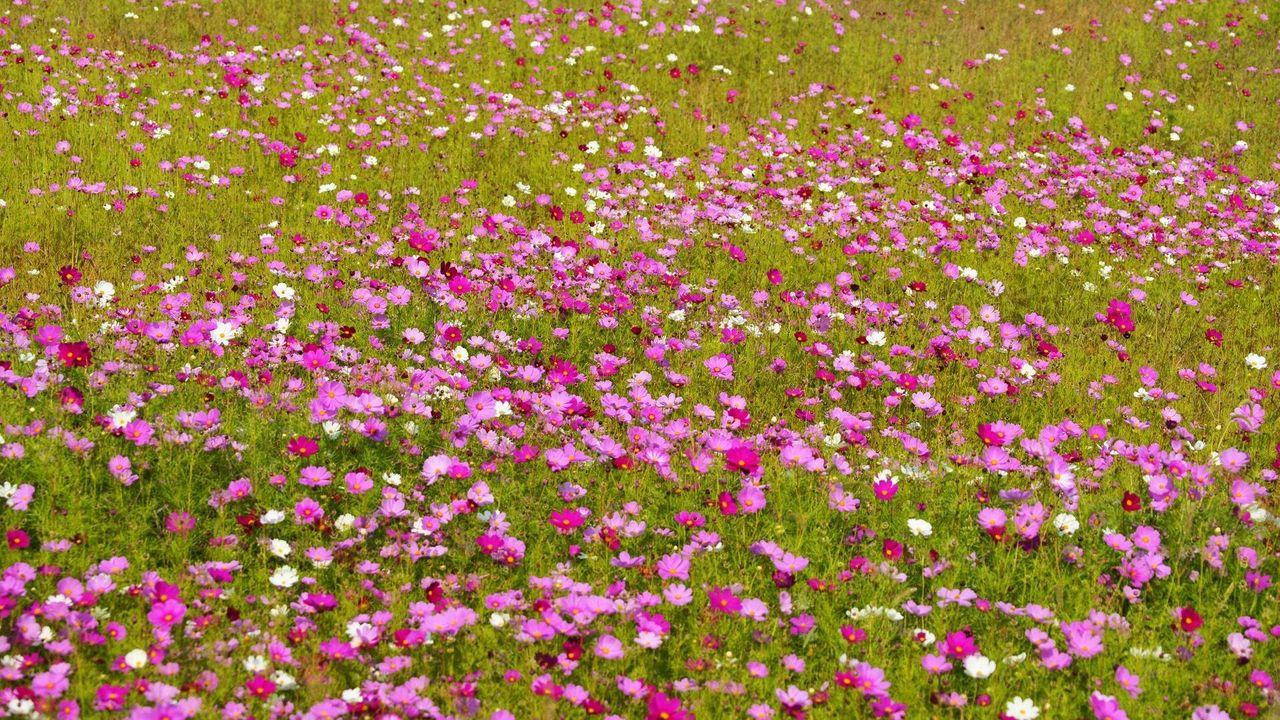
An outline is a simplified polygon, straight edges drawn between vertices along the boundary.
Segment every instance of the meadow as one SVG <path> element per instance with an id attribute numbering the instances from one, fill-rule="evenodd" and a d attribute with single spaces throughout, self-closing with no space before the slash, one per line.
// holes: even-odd
<path id="1" fill-rule="evenodd" d="M 0 452 L 0 717 L 263 720 L 270 718 L 781 720 L 788 718 L 1234 719 L 1280 717 L 1280 510 L 1274 493 L 1280 465 L 1280 204 L 1280 6 L 1259 0 L 877 2 L 872 0 L 372 0 L 331 2 L 12 0 L 0 22 Z"/>

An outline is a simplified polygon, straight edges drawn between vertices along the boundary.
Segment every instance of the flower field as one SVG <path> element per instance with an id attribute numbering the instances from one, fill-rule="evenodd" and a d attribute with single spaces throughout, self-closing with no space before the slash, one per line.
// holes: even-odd
<path id="1" fill-rule="evenodd" d="M 1096 719 L 1280 717 L 1280 289 L 1280 6 L 1258 0 L 907 3 L 888 0 L 298 0 L 12 0 L 0 24 L 0 420 L 0 717 L 156 720 L 306 718 L 777 720 L 812 718 Z"/>

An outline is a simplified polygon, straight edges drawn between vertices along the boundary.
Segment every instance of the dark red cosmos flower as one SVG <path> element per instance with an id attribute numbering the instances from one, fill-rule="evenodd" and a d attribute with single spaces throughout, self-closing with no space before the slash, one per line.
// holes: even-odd
<path id="1" fill-rule="evenodd" d="M 58 356 L 67 368 L 85 367 L 89 366 L 92 360 L 92 352 L 87 343 L 83 341 L 79 342 L 60 343 L 58 346 Z"/>
<path id="2" fill-rule="evenodd" d="M 318 452 L 319 447 L 317 441 L 313 438 L 305 436 L 298 436 L 289 441 L 286 447 L 288 452 L 299 457 L 306 458 Z"/>
<path id="3" fill-rule="evenodd" d="M 30 537 L 24 530 L 17 529 L 6 532 L 6 543 L 10 550 L 26 549 L 30 544 Z"/>
<path id="4" fill-rule="evenodd" d="M 1190 607 L 1184 607 L 1180 609 L 1179 618 L 1179 629 L 1185 632 L 1194 632 L 1203 626 L 1203 619 L 1200 614 Z"/>
<path id="5" fill-rule="evenodd" d="M 1042 340 L 1037 343 L 1037 351 L 1041 356 L 1053 359 L 1058 359 L 1062 357 L 1060 349 L 1055 344 Z"/>
<path id="6" fill-rule="evenodd" d="M 562 650 L 568 659 L 576 661 L 581 659 L 583 652 L 582 644 L 574 640 L 566 640 L 562 645 Z"/>
<path id="7" fill-rule="evenodd" d="M 894 561 L 901 557 L 903 550 L 903 546 L 899 543 L 891 539 L 885 539 L 882 543 L 882 554 L 887 560 Z"/>
<path id="8" fill-rule="evenodd" d="M 717 502 L 722 515 L 729 516 L 736 515 L 738 511 L 738 507 L 733 495 L 726 491 L 719 494 Z"/>
<path id="9" fill-rule="evenodd" d="M 1142 501 L 1140 496 L 1135 493 L 1125 491 L 1121 505 L 1126 512 L 1135 512 L 1142 509 Z"/>
<path id="10" fill-rule="evenodd" d="M 73 266 L 64 266 L 59 269 L 59 276 L 63 284 L 69 286 L 75 286 L 81 279 L 83 273 Z"/>

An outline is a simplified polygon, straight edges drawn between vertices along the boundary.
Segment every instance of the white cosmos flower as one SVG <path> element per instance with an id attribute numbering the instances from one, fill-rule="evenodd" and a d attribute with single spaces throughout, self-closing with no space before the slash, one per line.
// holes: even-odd
<path id="1" fill-rule="evenodd" d="M 135 419 L 137 415 L 136 411 L 131 409 L 123 409 L 118 406 L 113 408 L 107 415 L 112 429 L 122 429 Z"/>
<path id="2" fill-rule="evenodd" d="M 273 525 L 282 522 L 286 516 L 283 511 L 272 509 L 263 514 L 260 518 L 260 522 L 264 525 Z"/>
<path id="3" fill-rule="evenodd" d="M 1033 720 L 1040 716 L 1040 710 L 1032 700 L 1018 696 L 1016 696 L 1007 702 L 1005 710 L 1005 714 L 1017 720 Z"/>
<path id="4" fill-rule="evenodd" d="M 239 326 L 229 323 L 219 321 L 211 332 L 210 337 L 211 341 L 220 346 L 226 346 L 240 334 L 240 330 Z"/>
<path id="5" fill-rule="evenodd" d="M 1068 536 L 1073 534 L 1079 529 L 1080 525 L 1079 520 L 1069 513 L 1060 513 L 1053 519 L 1053 525 L 1061 535 Z"/>
<path id="6" fill-rule="evenodd" d="M 1248 368 L 1255 370 L 1265 370 L 1268 366 L 1268 362 L 1265 357 L 1256 353 L 1251 353 L 1245 357 L 1245 363 Z"/>
<path id="7" fill-rule="evenodd" d="M 964 658 L 963 665 L 965 674 L 976 679 L 984 679 L 989 677 L 996 671 L 997 667 L 996 663 L 992 660 L 980 654 L 974 654 Z"/>
<path id="8" fill-rule="evenodd" d="M 273 556 L 284 559 L 292 553 L 292 549 L 290 545 L 287 541 L 278 538 L 270 540 L 269 550 Z"/>
<path id="9" fill-rule="evenodd" d="M 913 518 L 907 521 L 908 528 L 912 535 L 919 537 L 928 537 L 932 535 L 933 529 L 931 523 L 925 520 Z"/>
<path id="10" fill-rule="evenodd" d="M 277 569 L 268 580 L 273 586 L 281 588 L 289 588 L 296 584 L 299 580 L 299 575 L 296 569 L 290 566 L 286 565 Z"/>
<path id="11" fill-rule="evenodd" d="M 339 516 L 334 522 L 334 528 L 340 532 L 347 532 L 353 527 L 355 520 L 354 514 L 346 513 Z"/>
<path id="12" fill-rule="evenodd" d="M 148 655 L 146 651 L 142 649 L 134 649 L 125 655 L 125 664 L 131 668 L 136 670 L 145 667 L 148 662 Z"/>

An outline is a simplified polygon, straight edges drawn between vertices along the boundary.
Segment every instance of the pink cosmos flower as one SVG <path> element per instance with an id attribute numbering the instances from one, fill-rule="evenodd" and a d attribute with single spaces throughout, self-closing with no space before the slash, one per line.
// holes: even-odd
<path id="1" fill-rule="evenodd" d="M 749 446 L 741 445 L 730 448 L 725 454 L 725 460 L 726 466 L 729 470 L 742 472 L 748 474 L 754 473 L 759 466 L 759 456 Z"/>
<path id="2" fill-rule="evenodd" d="M 740 612 L 742 608 L 742 602 L 730 589 L 722 587 L 713 587 L 707 591 L 710 606 L 714 611 L 727 614 L 736 614 Z"/>
<path id="3" fill-rule="evenodd" d="M 764 509 L 767 503 L 764 493 L 760 488 L 750 484 L 745 484 L 739 491 L 736 496 L 737 505 L 741 511 L 746 514 L 752 514 L 760 512 Z"/>
<path id="4" fill-rule="evenodd" d="M 1128 716 L 1120 706 L 1118 700 L 1111 696 L 1104 695 L 1096 691 L 1090 695 L 1090 706 L 1096 720 L 1128 720 Z"/>

